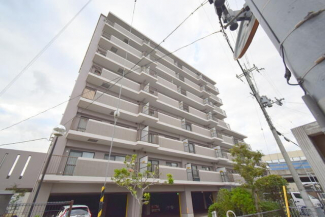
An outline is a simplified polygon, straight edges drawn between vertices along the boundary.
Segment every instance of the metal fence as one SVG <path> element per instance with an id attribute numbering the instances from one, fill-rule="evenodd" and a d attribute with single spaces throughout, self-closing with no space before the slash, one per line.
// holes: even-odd
<path id="1" fill-rule="evenodd" d="M 31 217 L 55 217 L 63 207 L 64 206 L 68 206 L 71 208 L 73 204 L 73 201 L 62 201 L 60 202 L 56 202 L 38 203 L 34 203 L 34 206 L 32 203 L 17 203 L 9 204 L 6 209 L 5 213 L 0 213 L 0 217 L 27 217 L 32 206 L 33 205 L 33 209 L 31 213 Z"/>
<path id="2" fill-rule="evenodd" d="M 294 207 L 289 207 L 290 213 L 292 217 L 297 217 L 312 216 L 311 212 L 312 211 L 304 206 L 300 207 L 292 206 Z"/>

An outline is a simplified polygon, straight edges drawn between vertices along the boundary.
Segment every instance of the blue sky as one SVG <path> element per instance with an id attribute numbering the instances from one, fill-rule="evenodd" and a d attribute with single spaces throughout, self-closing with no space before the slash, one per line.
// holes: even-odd
<path id="1" fill-rule="evenodd" d="M 21 77 L 0 99 L 0 129 L 8 126 L 68 99 L 74 85 L 81 64 L 98 19 L 101 13 L 106 15 L 110 10 L 130 24 L 134 1 L 129 0 L 111 1 L 93 0 L 89 5 L 57 40 Z M 0 5 L 0 57 L 1 61 L 0 70 L 0 89 L 6 86 L 20 71 L 60 30 L 81 8 L 88 0 L 51 0 L 47 1 L 35 0 L 30 1 L 12 0 L 1 0 Z M 254 100 L 250 95 L 250 91 L 246 83 L 236 79 L 236 75 L 241 73 L 223 37 L 219 34 L 210 37 L 175 54 L 192 65 L 208 76 L 216 81 L 224 104 L 222 108 L 226 111 L 228 116 L 226 120 L 232 128 L 248 136 L 247 142 L 251 144 L 254 149 L 262 150 L 265 154 L 279 152 L 276 144 L 265 121 Z M 308 123 L 314 120 L 301 100 L 302 92 L 300 88 L 288 86 L 283 78 L 284 68 L 280 57 L 262 29 L 260 27 L 248 53 L 248 62 L 244 58 L 243 63 L 265 68 L 262 74 L 254 74 L 261 95 L 266 95 L 270 98 L 285 98 L 284 107 L 275 106 L 268 110 L 277 128 L 289 138 L 294 139 L 289 129 L 297 126 Z M 202 2 L 198 0 L 166 0 L 162 1 L 138 0 L 133 23 L 135 28 L 142 32 L 158 43 Z M 172 51 L 199 38 L 219 29 L 217 18 L 211 5 L 207 4 L 200 9 L 165 42 L 162 46 Z M 49 137 L 52 129 L 59 123 L 65 108 L 65 104 L 37 117 L 4 131 L 0 131 L 0 144 L 45 137 Z M 49 143 L 45 141 L 40 141 L 3 147 L 39 151 L 46 151 Z M 240 8 L 243 4 L 242 0 L 229 0 L 230 5 L 234 8 Z M 284 141 L 286 147 L 290 150 L 296 150 L 295 146 Z"/>

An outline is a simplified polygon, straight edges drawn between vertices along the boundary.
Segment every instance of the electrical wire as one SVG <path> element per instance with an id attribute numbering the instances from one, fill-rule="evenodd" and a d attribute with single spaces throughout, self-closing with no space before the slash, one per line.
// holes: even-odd
<path id="1" fill-rule="evenodd" d="M 17 142 L 2 144 L 0 144 L 0 146 L 4 146 L 9 145 L 18 144 L 30 142 L 35 141 L 44 140 L 48 140 L 48 138 L 41 138 L 37 139 L 29 140 Z"/>
<path id="2" fill-rule="evenodd" d="M 0 132 L 15 126 L 31 119 L 57 107 L 77 98 L 88 92 L 89 92 L 92 90 L 85 92 L 78 95 L 60 103 L 54 106 L 40 112 L 34 115 L 22 120 L 18 122 L 8 126 L 1 129 L 0 128 Z M 110 88 L 116 85 L 123 77 L 118 77 L 116 78 L 111 80 L 107 82 L 106 83 L 106 84 L 110 84 L 110 87 L 103 93 L 100 96 L 93 100 L 92 101 L 86 108 L 87 108 L 97 100 L 104 94 L 108 92 Z M 175 50 L 174 51 L 162 56 L 151 63 L 151 62 L 143 66 L 147 66 L 155 62 L 180 50 L 180 48 L 179 48 Z M 130 73 L 132 73 L 132 69 L 139 64 L 139 62 L 149 54 L 148 54 L 139 61 L 126 73 L 125 72 L 125 76 Z M 212 33 L 211 33 L 207 36 L 205 36 L 199 39 L 195 40 L 195 42 L 202 40 L 203 39 L 218 32 L 219 31 Z M 194 43 L 194 42 L 191 42 L 191 43 L 182 47 L 182 49 Z M 75 118 L 74 116 L 73 118 L 69 120 L 65 123 L 63 125 L 67 124 L 69 122 Z M 157 46 L 150 52 L 153 52 L 153 50 L 158 48 L 158 46 Z M 111 84 L 112 81 L 116 81 L 115 83 Z M 165 40 L 168 38 L 166 37 L 164 40 Z M 191 14 L 191 16 L 194 12 L 194 11 Z M 140 66 L 138 69 L 141 68 Z M 181 22 L 184 23 L 184 22 L 185 21 Z M 179 27 L 180 26 L 176 27 L 179 28 Z M 195 11 L 197 10 L 196 8 Z M 173 32 L 175 31 L 174 29 Z"/>
<path id="3" fill-rule="evenodd" d="M 0 97 L 15 83 L 30 66 L 32 66 L 35 61 L 52 45 L 59 37 L 69 26 L 84 9 L 94 0 L 90 0 L 76 13 L 78 14 L 74 15 L 72 19 L 55 35 L 45 46 L 42 50 L 38 52 L 36 56 L 17 74 L 0 92 Z"/>

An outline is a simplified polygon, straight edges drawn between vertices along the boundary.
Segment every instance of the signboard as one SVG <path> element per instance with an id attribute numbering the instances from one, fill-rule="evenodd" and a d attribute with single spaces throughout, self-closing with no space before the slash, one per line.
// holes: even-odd
<path id="1" fill-rule="evenodd" d="M 240 27 L 238 33 L 235 47 L 234 52 L 234 59 L 237 60 L 241 58 L 245 53 L 250 45 L 255 34 L 259 25 L 259 23 L 258 21 L 252 13 L 250 13 L 250 17 L 251 16 L 249 20 L 245 20 L 241 21 Z"/>

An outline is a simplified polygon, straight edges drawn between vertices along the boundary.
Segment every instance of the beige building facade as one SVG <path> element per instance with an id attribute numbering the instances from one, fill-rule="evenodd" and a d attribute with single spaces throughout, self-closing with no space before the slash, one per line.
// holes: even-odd
<path id="1" fill-rule="evenodd" d="M 101 15 L 95 30 L 72 93 L 71 97 L 81 96 L 69 102 L 61 122 L 67 129 L 67 135 L 59 139 L 37 202 L 68 200 L 74 199 L 76 204 L 85 204 L 89 206 L 93 215 L 97 215 L 100 190 L 106 175 L 105 170 L 108 160 L 110 161 L 104 208 L 104 216 L 136 216 L 138 204 L 125 189 L 117 187 L 110 179 L 116 168 L 123 168 L 125 156 L 135 154 L 139 157 L 148 156 L 153 170 L 159 169 L 161 185 L 150 188 L 151 198 L 150 204 L 144 207 L 144 216 L 156 216 L 160 213 L 175 216 L 192 217 L 207 210 L 208 206 L 213 203 L 220 188 L 230 188 L 243 182 L 242 178 L 233 172 L 233 164 L 229 149 L 236 143 L 244 140 L 245 136 L 233 130 L 224 120 L 227 116 L 225 111 L 220 108 L 222 101 L 218 96 L 219 92 L 215 82 L 182 60 L 173 55 L 164 56 L 170 52 L 160 47 L 151 53 L 151 51 L 157 44 L 134 28 L 130 32 L 130 26 L 110 12 L 107 16 Z M 120 115 L 115 130 L 112 157 L 108 159 L 108 153 L 113 134 L 114 122 L 113 114 L 119 104 Z M 175 180 L 174 185 L 163 185 L 167 173 L 171 173 Z M 121 100 L 117 99 L 121 87 Z M 124 72 L 126 77 L 120 80 Z"/>

